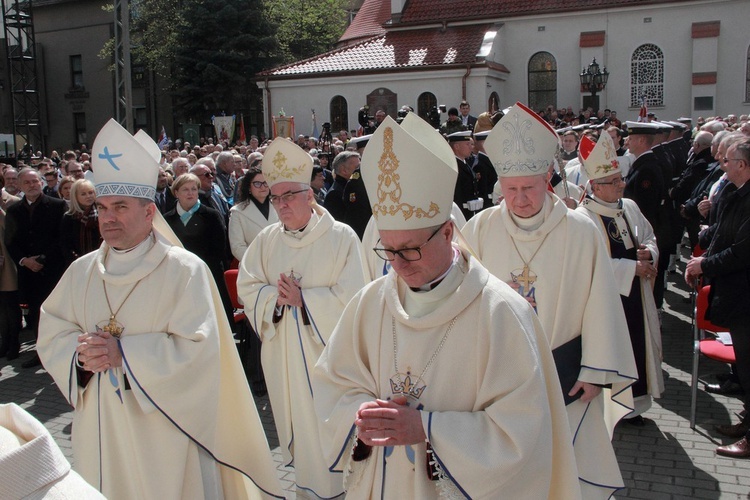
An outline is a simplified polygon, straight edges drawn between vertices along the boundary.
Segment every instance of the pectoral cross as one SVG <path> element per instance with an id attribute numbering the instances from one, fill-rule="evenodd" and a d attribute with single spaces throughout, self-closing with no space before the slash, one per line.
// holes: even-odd
<path id="1" fill-rule="evenodd" d="M 536 282 L 536 276 L 531 275 L 529 267 L 525 265 L 521 274 L 516 277 L 517 282 L 523 286 L 523 290 L 527 291 L 531 289 L 531 285 Z"/>
<path id="2" fill-rule="evenodd" d="M 119 339 L 125 328 L 118 324 L 116 320 L 114 315 L 111 315 L 108 322 L 105 326 L 101 328 L 101 330 L 110 334 L 114 337 Z"/>

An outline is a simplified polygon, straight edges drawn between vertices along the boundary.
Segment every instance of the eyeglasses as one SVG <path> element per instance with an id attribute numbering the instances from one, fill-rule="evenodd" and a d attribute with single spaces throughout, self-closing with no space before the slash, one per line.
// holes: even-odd
<path id="1" fill-rule="evenodd" d="M 195 174 L 199 177 L 203 177 L 212 178 L 214 177 L 214 174 L 210 172 L 206 172 L 206 173 L 199 174 Z"/>
<path id="2" fill-rule="evenodd" d="M 624 183 L 625 183 L 625 178 L 621 177 L 609 182 L 597 182 L 594 184 L 601 185 L 618 185 Z"/>
<path id="3" fill-rule="evenodd" d="M 265 181 L 252 181 L 252 185 L 257 188 L 259 188 L 268 187 L 268 183 Z"/>
<path id="4" fill-rule="evenodd" d="M 398 250 L 394 250 L 382 248 L 372 248 L 378 257 L 386 261 L 394 261 L 398 255 L 402 260 L 410 262 L 417 261 L 422 258 L 421 249 L 442 229 L 443 225 L 440 225 L 424 243 L 418 247 L 412 248 L 406 248 Z"/>
<path id="5" fill-rule="evenodd" d="M 270 195 L 269 198 L 271 204 L 276 205 L 282 202 L 286 203 L 286 204 L 290 203 L 296 194 L 309 191 L 306 189 L 295 191 L 290 191 L 281 195 Z"/>
<path id="6" fill-rule="evenodd" d="M 724 162 L 722 163 L 728 163 L 732 161 L 744 161 L 744 159 L 742 158 L 730 158 L 724 157 L 722 161 Z"/>

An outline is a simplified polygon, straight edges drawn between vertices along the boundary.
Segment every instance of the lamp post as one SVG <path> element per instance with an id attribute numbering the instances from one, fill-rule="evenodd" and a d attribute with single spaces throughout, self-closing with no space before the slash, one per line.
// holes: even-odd
<path id="1" fill-rule="evenodd" d="M 609 74 L 605 66 L 601 71 L 599 65 L 594 57 L 592 62 L 588 67 L 583 69 L 579 76 L 580 76 L 581 87 L 582 91 L 587 91 L 591 93 L 591 96 L 584 96 L 583 101 L 584 108 L 591 107 L 594 111 L 594 113 L 598 112 L 599 106 L 599 99 L 596 93 L 605 89 L 608 80 Z"/>

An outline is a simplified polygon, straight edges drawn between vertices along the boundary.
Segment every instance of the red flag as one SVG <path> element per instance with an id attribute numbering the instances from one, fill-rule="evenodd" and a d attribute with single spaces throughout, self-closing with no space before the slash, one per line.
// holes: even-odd
<path id="1" fill-rule="evenodd" d="M 170 138 L 169 140 L 164 126 L 162 125 L 161 131 L 159 136 L 158 145 L 160 149 L 164 149 L 164 148 L 168 147 Z"/>
<path id="2" fill-rule="evenodd" d="M 646 101 L 646 97 L 642 95 L 641 100 L 641 106 L 638 119 L 637 121 L 640 122 L 647 122 L 647 117 L 648 111 Z"/>
<path id="3" fill-rule="evenodd" d="M 247 143 L 246 139 L 246 135 L 244 125 L 244 117 L 242 113 L 241 115 L 240 124 L 239 139 L 239 143 L 243 145 Z"/>

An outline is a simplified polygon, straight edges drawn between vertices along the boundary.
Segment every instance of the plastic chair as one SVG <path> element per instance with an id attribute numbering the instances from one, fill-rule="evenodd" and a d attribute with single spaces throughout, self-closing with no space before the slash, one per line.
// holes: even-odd
<path id="1" fill-rule="evenodd" d="M 706 338 L 706 332 L 726 332 L 726 329 L 715 325 L 705 318 L 710 290 L 710 286 L 702 286 L 698 290 L 694 312 L 694 334 L 691 394 L 690 421 L 690 428 L 695 429 L 699 359 L 701 355 L 714 360 L 730 364 L 736 362 L 733 346 L 723 344 L 715 338 Z"/>

